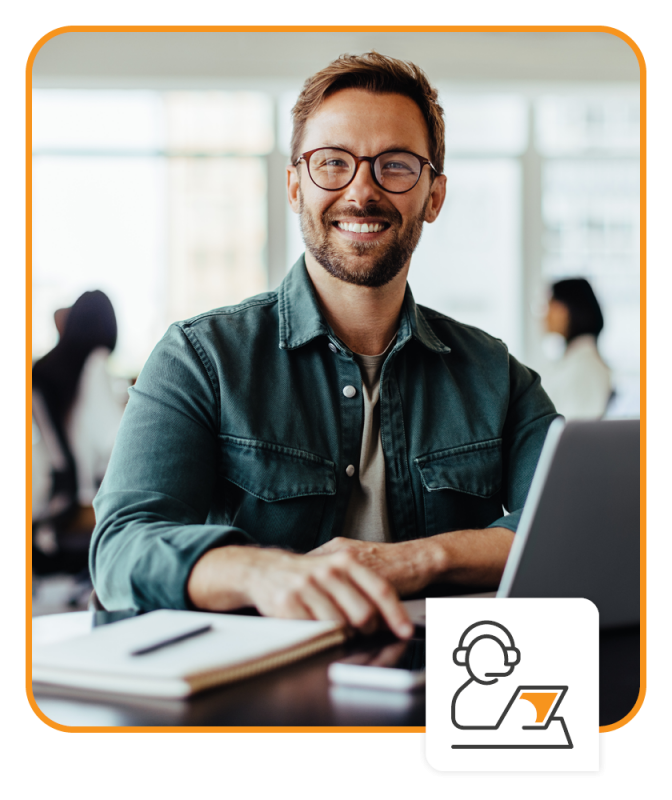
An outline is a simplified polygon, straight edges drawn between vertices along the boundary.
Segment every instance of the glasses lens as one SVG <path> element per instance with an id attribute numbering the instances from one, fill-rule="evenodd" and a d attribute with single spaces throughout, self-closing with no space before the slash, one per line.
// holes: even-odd
<path id="1" fill-rule="evenodd" d="M 374 163 L 374 167 L 376 178 L 384 189 L 394 192 L 404 192 L 414 187 L 418 181 L 422 168 L 422 164 L 416 156 L 407 152 L 401 151 L 399 152 L 389 152 L 379 155 Z"/>
<path id="2" fill-rule="evenodd" d="M 314 182 L 320 187 L 326 189 L 340 189 L 350 181 L 355 169 L 355 159 L 348 153 L 339 149 L 324 148 L 314 152 L 310 158 L 309 167 L 310 174 Z"/>

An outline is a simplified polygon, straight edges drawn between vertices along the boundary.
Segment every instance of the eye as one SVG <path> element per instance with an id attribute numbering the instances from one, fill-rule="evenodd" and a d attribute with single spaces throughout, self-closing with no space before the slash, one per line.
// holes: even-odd
<path id="1" fill-rule="evenodd" d="M 350 167 L 349 163 L 344 158 L 337 156 L 324 156 L 318 159 L 314 159 L 311 163 L 311 168 L 318 171 L 338 172 L 349 171 Z"/>
<path id="2" fill-rule="evenodd" d="M 397 158 L 398 159 L 391 159 L 384 162 L 381 166 L 384 171 L 391 172 L 389 171 L 398 172 L 414 172 L 414 166 Z"/>

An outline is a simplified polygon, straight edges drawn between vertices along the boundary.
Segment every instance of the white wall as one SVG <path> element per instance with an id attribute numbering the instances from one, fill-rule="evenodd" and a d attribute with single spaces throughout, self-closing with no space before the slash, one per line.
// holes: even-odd
<path id="1" fill-rule="evenodd" d="M 639 81 L 639 67 L 634 53 L 623 40 L 609 33 L 377 33 L 85 33 L 70 32 L 58 35 L 45 43 L 36 56 L 33 69 L 34 87 L 142 86 L 225 85 L 228 79 L 262 81 L 265 87 L 301 81 L 340 54 L 365 52 L 372 49 L 420 64 L 433 81 L 461 80 L 494 81 Z"/>

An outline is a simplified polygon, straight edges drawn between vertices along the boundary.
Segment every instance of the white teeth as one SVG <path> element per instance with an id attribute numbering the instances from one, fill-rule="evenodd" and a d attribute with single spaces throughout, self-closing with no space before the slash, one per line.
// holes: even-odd
<path id="1" fill-rule="evenodd" d="M 383 225 L 376 223 L 366 224 L 349 223 L 339 222 L 338 225 L 340 229 L 348 231 L 360 233 L 377 232 L 383 230 Z"/>

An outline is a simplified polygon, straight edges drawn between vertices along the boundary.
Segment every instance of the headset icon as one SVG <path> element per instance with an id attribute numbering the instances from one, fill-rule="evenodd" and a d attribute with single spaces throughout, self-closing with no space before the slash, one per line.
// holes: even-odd
<path id="1" fill-rule="evenodd" d="M 452 655 L 455 665 L 466 667 L 470 678 L 454 693 L 451 704 L 451 720 L 455 728 L 465 731 L 492 731 L 493 739 L 485 737 L 456 741 L 451 745 L 451 749 L 492 749 L 503 748 L 526 749 L 571 749 L 573 745 L 564 719 L 556 714 L 557 709 L 568 689 L 567 685 L 518 685 L 501 713 L 487 700 L 478 686 L 487 687 L 510 675 L 521 660 L 521 651 L 516 647 L 512 634 L 505 626 L 492 620 L 484 620 L 472 624 L 464 630 Z M 517 700 L 529 701 L 536 710 L 536 719 L 530 724 L 523 724 L 522 728 L 500 727 Z M 530 730 L 540 731 L 539 737 L 521 733 Z M 492 699 L 497 704 L 498 696 L 496 691 Z M 545 732 L 550 728 L 550 740 Z"/>
<path id="2" fill-rule="evenodd" d="M 477 678 L 472 672 L 470 665 L 471 652 L 477 643 L 483 640 L 491 640 L 497 642 L 503 651 L 506 665 L 509 669 L 505 672 L 495 673 L 487 673 L 487 677 L 495 678 L 510 674 L 520 661 L 521 654 L 515 643 L 511 634 L 506 627 L 497 622 L 485 620 L 477 622 L 471 625 L 463 632 L 458 646 L 453 653 L 453 660 L 455 664 L 466 667 L 472 679 L 476 680 L 480 683 L 487 683 L 481 678 Z"/>

